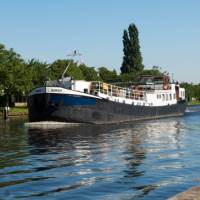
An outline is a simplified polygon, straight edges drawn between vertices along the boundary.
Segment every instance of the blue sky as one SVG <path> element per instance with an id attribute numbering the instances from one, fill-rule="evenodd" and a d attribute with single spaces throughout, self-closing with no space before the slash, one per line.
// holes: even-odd
<path id="1" fill-rule="evenodd" d="M 65 58 L 66 54 L 76 49 L 83 53 L 82 61 L 90 66 L 98 67 L 105 66 L 110 68 L 114 68 L 119 71 L 122 61 L 123 52 L 122 39 L 123 30 L 127 28 L 130 23 L 135 23 L 139 30 L 139 34 L 142 55 L 144 64 L 148 69 L 154 65 L 162 67 L 163 71 L 167 71 L 171 74 L 173 73 L 176 80 L 200 83 L 200 2 L 199 0 L 169 0 L 165 1 L 159 0 L 31 0 L 0 0 L 0 43 L 5 44 L 7 48 L 14 48 L 23 58 L 27 59 L 36 58 L 42 61 L 51 62 L 59 58 Z"/>

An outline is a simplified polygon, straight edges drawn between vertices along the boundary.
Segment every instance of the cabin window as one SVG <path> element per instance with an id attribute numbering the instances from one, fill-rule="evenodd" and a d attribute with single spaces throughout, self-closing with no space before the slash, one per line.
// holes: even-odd
<path id="1" fill-rule="evenodd" d="M 165 94 L 162 94 L 162 99 L 164 102 L 165 98 Z"/>
<path id="2" fill-rule="evenodd" d="M 166 101 L 168 101 L 168 94 L 166 94 Z"/>
<path id="3" fill-rule="evenodd" d="M 134 102 L 132 102 L 132 105 L 134 105 Z"/>
<path id="4" fill-rule="evenodd" d="M 171 101 L 172 99 L 172 94 L 169 94 L 170 98 Z"/>
<path id="5" fill-rule="evenodd" d="M 86 88 L 84 88 L 84 93 L 88 93 L 88 89 Z"/>
<path id="6" fill-rule="evenodd" d="M 175 100 L 176 98 L 176 94 L 174 92 L 173 97 Z"/>

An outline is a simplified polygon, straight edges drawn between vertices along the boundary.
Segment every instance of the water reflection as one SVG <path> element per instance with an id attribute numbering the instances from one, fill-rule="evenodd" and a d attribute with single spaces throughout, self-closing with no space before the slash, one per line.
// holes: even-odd
<path id="1" fill-rule="evenodd" d="M 12 123 L 5 125 L 0 124 L 3 130 L 0 134 L 0 198 L 6 197 L 27 199 L 31 198 L 66 199 L 125 199 L 140 199 L 149 198 L 156 199 L 157 192 L 171 185 L 178 185 L 186 181 L 188 177 L 186 172 L 189 165 L 188 154 L 191 155 L 187 147 L 190 145 L 187 134 L 191 125 L 188 121 L 188 117 L 192 117 L 191 114 L 183 118 L 173 118 L 151 121 L 139 122 L 130 124 L 108 125 L 82 125 L 74 127 L 51 129 L 41 129 L 25 128 L 18 123 L 18 125 Z M 192 140 L 193 144 L 198 141 Z M 168 197 L 168 192 L 164 197 Z M 200 164 L 198 161 L 195 166 Z"/>
<path id="2" fill-rule="evenodd" d="M 22 125 L 19 126 L 19 124 L 23 123 L 22 119 L 15 119 L 17 120 L 4 121 L 0 121 L 0 169 L 6 167 L 8 167 L 20 165 L 24 157 L 28 156 L 28 152 L 26 150 L 27 143 L 26 142 L 27 136 L 26 131 Z"/>
<path id="3" fill-rule="evenodd" d="M 46 131 L 38 129 L 29 129 L 29 144 L 35 148 L 31 148 L 31 154 L 35 154 L 39 153 L 46 154 L 52 153 L 53 160 L 50 165 L 37 168 L 37 170 L 49 170 L 53 168 L 75 166 L 79 168 L 79 171 L 67 173 L 67 176 L 78 176 L 85 175 L 89 176 L 84 182 L 80 181 L 82 185 L 95 184 L 95 182 L 102 181 L 113 182 L 118 185 L 127 184 L 134 185 L 132 189 L 140 192 L 139 196 L 143 196 L 158 187 L 158 183 L 137 184 L 138 178 L 143 177 L 148 169 L 140 167 L 145 159 L 147 153 L 156 154 L 158 160 L 163 159 L 177 158 L 181 155 L 175 155 L 178 153 L 162 153 L 163 150 L 168 149 L 179 149 L 180 142 L 179 140 L 179 136 L 181 125 L 179 121 L 174 121 L 164 120 L 162 121 L 150 121 L 143 123 L 112 125 L 103 126 L 99 125 L 83 125 L 79 127 L 62 128 L 58 130 L 52 130 Z M 155 167 L 157 168 L 168 167 L 163 165 Z"/>

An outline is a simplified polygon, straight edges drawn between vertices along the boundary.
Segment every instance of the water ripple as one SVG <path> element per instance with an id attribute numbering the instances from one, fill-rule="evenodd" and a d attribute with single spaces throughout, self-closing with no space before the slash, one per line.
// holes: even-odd
<path id="1" fill-rule="evenodd" d="M 50 129 L 37 129 L 22 127 L 23 121 L 12 121 L 4 123 L 0 123 L 1 130 L 0 135 L 0 199 L 138 199 L 153 199 L 157 200 L 162 199 L 166 199 L 176 193 L 193 185 L 198 184 L 200 171 L 199 167 L 200 163 L 200 152 L 199 147 L 200 143 L 199 134 L 200 127 L 199 123 L 200 115 L 200 107 L 191 107 L 189 112 L 183 117 L 116 125 L 81 125 L 77 127 Z"/>

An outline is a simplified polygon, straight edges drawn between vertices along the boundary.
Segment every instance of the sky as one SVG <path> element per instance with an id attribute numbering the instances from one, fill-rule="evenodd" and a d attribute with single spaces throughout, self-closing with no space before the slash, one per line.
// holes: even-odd
<path id="1" fill-rule="evenodd" d="M 89 66 L 97 68 L 103 66 L 120 71 L 123 55 L 123 49 L 122 38 L 124 29 L 128 28 L 129 24 L 134 23 L 137 27 L 139 31 L 139 37 L 143 62 L 146 69 L 150 68 L 155 65 L 161 67 L 163 71 L 167 71 L 170 75 L 173 74 L 175 80 L 191 82 L 200 83 L 200 0 L 93 0 L 0 0 L 0 43 L 4 44 L 8 48 L 12 48 L 25 59 L 29 60 L 33 58 L 49 63 L 53 62 L 57 59 L 65 59 L 67 54 L 75 49 L 83 54 L 81 61 Z"/>

